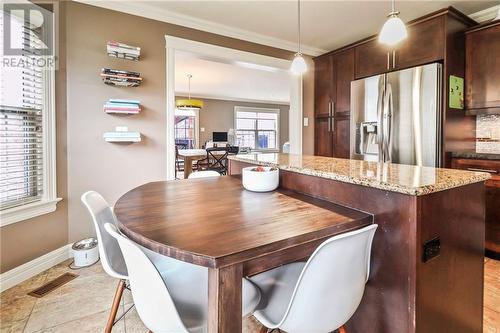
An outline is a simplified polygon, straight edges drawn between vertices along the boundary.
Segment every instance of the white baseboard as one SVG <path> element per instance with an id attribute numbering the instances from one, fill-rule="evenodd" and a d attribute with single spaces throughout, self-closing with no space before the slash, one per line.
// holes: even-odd
<path id="1" fill-rule="evenodd" d="M 0 292 L 2 292 L 54 266 L 72 257 L 72 253 L 71 249 L 72 243 L 64 246 L 39 257 L 15 268 L 1 274 L 0 275 Z"/>

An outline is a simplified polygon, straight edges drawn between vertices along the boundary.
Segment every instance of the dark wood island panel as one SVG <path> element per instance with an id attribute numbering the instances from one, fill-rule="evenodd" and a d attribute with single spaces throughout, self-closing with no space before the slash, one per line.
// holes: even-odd
<path id="1" fill-rule="evenodd" d="M 348 332 L 392 333 L 411 332 L 427 333 L 440 332 L 482 333 L 483 273 L 484 219 L 484 183 L 480 182 L 419 196 L 405 194 L 288 171 L 280 170 L 281 187 L 309 195 L 372 214 L 379 228 L 374 238 L 370 279 L 360 306 L 347 325 Z M 241 168 L 251 165 L 240 161 L 230 160 L 230 174 L 240 174 Z M 428 242 L 427 247 L 431 252 L 440 243 L 438 255 L 424 262 L 424 246 Z"/>

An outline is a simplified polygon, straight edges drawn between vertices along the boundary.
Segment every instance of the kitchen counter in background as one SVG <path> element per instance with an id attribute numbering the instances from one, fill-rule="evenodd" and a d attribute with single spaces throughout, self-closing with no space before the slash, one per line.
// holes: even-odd
<path id="1" fill-rule="evenodd" d="M 487 153 L 467 152 L 453 152 L 452 154 L 452 158 L 468 159 L 472 159 L 493 160 L 500 160 L 500 153 L 497 154 L 493 153 Z"/>
<path id="2" fill-rule="evenodd" d="M 485 250 L 486 256 L 500 260 L 500 171 L 500 154 L 480 153 L 452 153 L 451 164 L 452 168 L 473 171 L 479 171 L 491 173 L 491 178 L 486 181 L 485 206 Z"/>
<path id="3" fill-rule="evenodd" d="M 279 169 L 354 184 L 400 193 L 419 196 L 478 182 L 482 182 L 490 178 L 489 173 L 427 167 L 420 167 L 388 163 L 383 164 L 374 162 L 333 158 L 327 157 L 273 153 L 264 153 L 260 154 L 245 154 L 229 156 L 229 159 L 246 163 L 279 167 Z"/>

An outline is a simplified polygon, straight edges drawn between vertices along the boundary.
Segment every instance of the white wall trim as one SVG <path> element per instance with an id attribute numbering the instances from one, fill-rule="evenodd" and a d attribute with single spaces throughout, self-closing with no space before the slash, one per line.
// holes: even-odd
<path id="1" fill-rule="evenodd" d="M 0 293 L 34 276 L 72 257 L 71 244 L 68 244 L 64 246 L 39 257 L 15 268 L 1 274 L 0 277 Z"/>
<path id="2" fill-rule="evenodd" d="M 476 21 L 476 22 L 481 23 L 490 20 L 494 19 L 498 14 L 500 9 L 500 5 L 496 5 L 496 6 L 491 7 L 469 15 L 469 17 Z"/>
<path id="3" fill-rule="evenodd" d="M 207 57 L 212 57 L 218 59 L 229 60 L 228 63 L 236 61 L 243 62 L 281 69 L 287 71 L 289 71 L 291 60 L 273 57 L 255 53 L 235 49 L 201 42 L 177 37 L 168 35 L 166 35 L 165 38 L 167 47 L 182 51 L 194 53 Z"/>
<path id="4" fill-rule="evenodd" d="M 290 96 L 291 101 L 290 105 L 289 116 L 289 132 L 290 154 L 297 154 L 301 155 L 303 150 L 303 82 L 301 76 L 294 76 L 291 87 Z"/>
<path id="5" fill-rule="evenodd" d="M 165 9 L 161 9 L 145 3 L 141 1 L 99 1 L 75 0 L 78 2 L 135 15 L 194 29 L 199 30 L 246 41 L 295 52 L 297 51 L 297 45 L 295 41 L 293 42 L 233 27 L 187 15 L 176 13 Z M 317 56 L 327 52 L 326 50 L 306 45 L 301 45 L 302 53 L 308 55 Z"/>
<path id="6" fill-rule="evenodd" d="M 214 45 L 166 35 L 166 87 L 167 105 L 166 109 L 167 117 L 166 129 L 167 139 L 167 161 L 166 165 L 167 169 L 167 180 L 175 179 L 175 142 L 173 130 L 174 126 L 175 94 L 175 51 L 180 50 L 231 61 L 242 61 L 255 64 L 287 70 L 289 72 L 291 82 L 290 89 L 289 134 L 290 153 L 302 154 L 302 131 L 303 127 L 302 122 L 303 107 L 302 98 L 303 93 L 302 84 L 302 76 L 293 75 L 289 71 L 291 60 L 282 59 Z"/>
<path id="7" fill-rule="evenodd" d="M 174 180 L 176 176 L 175 173 L 175 135 L 174 131 L 175 117 L 175 108 L 176 110 L 175 101 L 175 49 L 167 46 L 166 51 L 166 168 L 167 166 L 166 175 L 166 180 Z"/>
<path id="8" fill-rule="evenodd" d="M 230 101 L 239 102 L 257 103 L 262 104 L 283 105 L 287 105 L 291 104 L 288 101 L 266 100 L 251 99 L 241 98 L 237 98 L 228 96 L 224 96 L 204 94 L 195 94 L 191 93 L 191 97 L 194 98 L 214 100 Z M 176 92 L 176 97 L 183 97 L 188 96 L 188 92 Z"/>

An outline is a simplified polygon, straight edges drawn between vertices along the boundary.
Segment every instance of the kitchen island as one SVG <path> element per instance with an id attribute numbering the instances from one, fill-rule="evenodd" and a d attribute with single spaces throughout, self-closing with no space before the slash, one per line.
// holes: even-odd
<path id="1" fill-rule="evenodd" d="M 230 156 L 229 174 L 240 174 L 242 168 L 252 165 L 274 166 L 280 169 L 280 187 L 362 211 L 373 215 L 373 222 L 379 225 L 373 244 L 370 280 L 367 285 L 361 304 L 347 325 L 348 332 L 372 333 L 433 332 L 482 332 L 483 291 L 484 209 L 484 182 L 491 176 L 487 173 L 360 161 L 313 156 L 268 153 Z"/>

